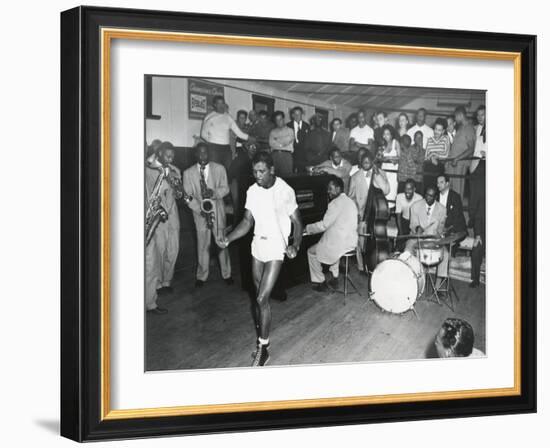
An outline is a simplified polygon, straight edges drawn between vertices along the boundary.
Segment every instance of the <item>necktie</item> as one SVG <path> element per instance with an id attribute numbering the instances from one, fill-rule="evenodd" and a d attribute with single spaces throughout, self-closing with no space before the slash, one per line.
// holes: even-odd
<path id="1" fill-rule="evenodd" d="M 431 206 L 428 206 L 427 211 L 427 216 L 430 217 L 431 213 Z"/>
<path id="2" fill-rule="evenodd" d="M 205 170 L 205 166 L 204 165 L 200 165 L 200 176 L 203 182 L 206 184 Z"/>

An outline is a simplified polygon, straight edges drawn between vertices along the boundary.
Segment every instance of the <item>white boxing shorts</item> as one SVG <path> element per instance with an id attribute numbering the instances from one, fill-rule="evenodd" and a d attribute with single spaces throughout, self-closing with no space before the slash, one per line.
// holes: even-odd
<path id="1" fill-rule="evenodd" d="M 281 238 L 269 238 L 264 236 L 254 235 L 254 237 L 251 246 L 251 250 L 252 256 L 261 262 L 265 263 L 271 261 L 284 260 L 285 252 L 286 249 Z"/>

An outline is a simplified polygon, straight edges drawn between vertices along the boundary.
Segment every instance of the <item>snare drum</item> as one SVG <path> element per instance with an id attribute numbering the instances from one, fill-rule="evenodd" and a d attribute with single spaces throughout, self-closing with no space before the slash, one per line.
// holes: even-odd
<path id="1" fill-rule="evenodd" d="M 424 270 L 418 258 L 407 252 L 405 252 L 397 257 L 387 259 L 377 265 L 372 275 L 371 282 L 371 297 L 380 308 L 391 313 L 400 314 L 412 309 L 417 299 L 423 294 L 425 285 L 425 279 Z"/>
<path id="2" fill-rule="evenodd" d="M 431 267 L 440 264 L 443 259 L 444 251 L 444 247 L 435 240 L 429 239 L 421 240 L 416 251 L 416 255 L 420 261 L 423 265 Z"/>

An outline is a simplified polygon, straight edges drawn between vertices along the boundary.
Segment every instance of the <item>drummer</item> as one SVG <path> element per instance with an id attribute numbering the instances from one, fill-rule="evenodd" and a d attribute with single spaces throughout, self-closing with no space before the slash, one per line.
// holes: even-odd
<path id="1" fill-rule="evenodd" d="M 446 212 L 446 208 L 440 203 L 436 201 L 436 189 L 430 185 L 425 191 L 425 197 L 412 205 L 410 209 L 410 223 L 411 235 L 426 236 L 432 236 L 435 238 L 441 238 L 445 232 Z M 437 279 L 435 285 L 436 289 L 442 285 L 443 281 L 448 275 L 448 269 L 449 255 L 446 246 L 443 246 L 443 258 L 437 267 Z M 418 248 L 418 244 L 423 244 L 421 239 L 412 238 L 407 241 L 405 251 L 415 255 Z"/>

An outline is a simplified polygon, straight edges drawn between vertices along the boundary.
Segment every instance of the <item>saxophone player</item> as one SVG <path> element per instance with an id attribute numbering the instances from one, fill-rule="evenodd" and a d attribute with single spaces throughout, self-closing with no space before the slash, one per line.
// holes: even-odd
<path id="1" fill-rule="evenodd" d="M 181 172 L 173 163 L 175 153 L 173 145 L 169 142 L 163 142 L 150 157 L 146 158 L 145 177 L 146 196 L 149 203 L 155 195 L 160 201 L 159 205 L 163 210 L 163 218 L 156 226 L 150 240 L 146 245 L 145 262 L 146 267 L 145 272 L 146 277 L 145 288 L 146 309 L 157 314 L 165 314 L 167 310 L 158 306 L 157 302 L 158 292 L 171 292 L 171 283 L 174 273 L 175 264 L 179 249 L 179 237 L 180 223 L 176 200 L 182 197 L 183 191 L 176 186 L 181 184 Z"/>
<path id="2" fill-rule="evenodd" d="M 212 236 L 216 239 L 224 237 L 226 219 L 223 199 L 229 192 L 226 170 L 223 165 L 210 161 L 207 143 L 199 142 L 195 148 L 197 163 L 183 172 L 183 189 L 192 197 L 187 203 L 193 214 L 197 238 L 197 254 L 198 258 L 195 287 L 202 287 L 208 278 L 209 274 L 210 251 Z M 222 277 L 227 285 L 233 284 L 229 252 L 227 248 L 218 251 L 218 256 Z"/>

